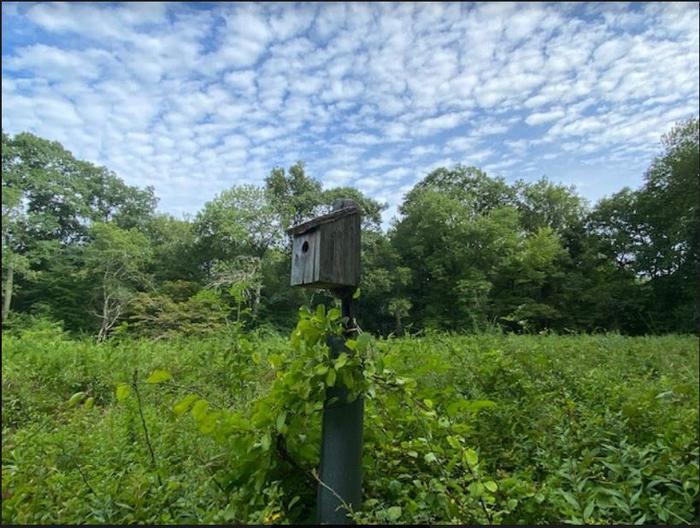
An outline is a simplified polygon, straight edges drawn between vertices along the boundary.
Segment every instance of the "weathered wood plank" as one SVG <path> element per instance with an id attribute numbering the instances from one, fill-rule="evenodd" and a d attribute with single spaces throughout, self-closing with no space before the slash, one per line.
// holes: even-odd
<path id="1" fill-rule="evenodd" d="M 292 258 L 291 286 L 304 285 L 312 283 L 318 280 L 318 262 L 319 242 L 320 234 L 318 230 L 314 230 L 295 237 L 293 241 Z"/>
<path id="2" fill-rule="evenodd" d="M 321 216 L 315 218 L 287 229 L 287 234 L 294 235 L 302 234 L 307 231 L 323 224 L 329 223 L 348 215 L 359 214 L 360 210 L 359 206 L 355 205 L 351 205 Z"/>
<path id="3" fill-rule="evenodd" d="M 344 286 L 358 286 L 360 276 L 360 215 L 348 215 L 334 222 L 321 226 L 321 258 L 319 264 L 320 273 L 319 277 L 321 281 Z"/>

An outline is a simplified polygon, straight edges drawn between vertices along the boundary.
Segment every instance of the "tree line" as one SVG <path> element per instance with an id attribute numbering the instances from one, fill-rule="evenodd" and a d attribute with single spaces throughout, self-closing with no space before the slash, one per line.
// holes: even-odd
<path id="1" fill-rule="evenodd" d="M 272 169 L 262 186 L 238 185 L 221 192 L 192 217 L 178 218 L 158 212 L 154 189 L 129 186 L 111 170 L 77 159 L 59 144 L 28 133 L 2 136 L 2 319 L 4 328 L 38 317 L 60 322 L 66 330 L 99 337 L 130 335 L 157 338 L 204 333 L 228 327 L 291 329 L 301 304 L 330 303 L 327 292 L 289 288 L 291 242 L 285 234 L 287 227 L 328 211 L 336 198 L 352 198 L 363 211 L 362 276 L 359 306 L 361 327 L 383 335 L 434 329 L 459 332 L 478 332 L 497 327 L 513 332 L 583 332 L 618 331 L 627 335 L 698 331 L 699 222 L 698 117 L 676 124 L 662 139 L 663 150 L 651 163 L 638 190 L 625 188 L 591 206 L 573 189 L 548 180 L 507 182 L 475 167 L 438 168 L 423 178 L 404 198 L 399 217 L 386 232 L 381 229 L 382 204 L 351 187 L 323 188 L 322 183 L 306 174 L 302 162 Z"/>

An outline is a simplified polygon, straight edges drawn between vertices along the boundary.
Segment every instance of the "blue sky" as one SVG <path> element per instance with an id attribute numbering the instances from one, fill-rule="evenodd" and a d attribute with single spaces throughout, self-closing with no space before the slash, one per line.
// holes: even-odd
<path id="1" fill-rule="evenodd" d="M 28 131 L 60 142 L 78 157 L 109 167 L 131 185 L 154 185 L 162 210 L 177 215 L 193 214 L 218 193 L 234 184 L 261 183 L 272 168 L 304 160 L 308 173 L 328 186 L 351 185 L 388 204 L 385 226 L 406 192 L 435 166 L 476 165 L 509 181 L 543 177 L 573 186 L 592 202 L 625 186 L 639 187 L 650 160 L 661 151 L 660 138 L 674 123 L 699 113 L 699 3 L 590 3 L 563 4 L 523 3 L 251 4 L 237 3 L 19 4 L 2 2 L 2 128 L 7 134 Z"/>

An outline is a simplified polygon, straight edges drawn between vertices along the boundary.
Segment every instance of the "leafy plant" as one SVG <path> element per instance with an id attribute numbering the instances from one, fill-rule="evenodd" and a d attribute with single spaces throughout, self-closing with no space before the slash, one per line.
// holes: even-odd
<path id="1" fill-rule="evenodd" d="M 692 523 L 698 514 L 698 342 L 690 337 L 627 338 L 620 336 L 455 336 L 433 333 L 428 336 L 377 340 L 364 333 L 349 342 L 349 352 L 332 361 L 325 340 L 343 330 L 338 309 L 303 309 L 291 337 L 237 333 L 155 341 L 127 339 L 96 344 L 92 339 L 74 340 L 57 330 L 43 327 L 3 336 L 3 523 L 314 523 L 319 457 L 321 410 L 329 384 L 347 383 L 366 400 L 362 506 L 351 514 L 362 523 L 536 524 L 577 523 Z"/>

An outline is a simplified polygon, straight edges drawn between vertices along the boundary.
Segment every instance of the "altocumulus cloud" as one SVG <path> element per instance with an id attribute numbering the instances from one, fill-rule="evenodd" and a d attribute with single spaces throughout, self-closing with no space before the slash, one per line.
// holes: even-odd
<path id="1" fill-rule="evenodd" d="M 163 210 L 176 214 L 195 212 L 218 192 L 234 184 L 261 183 L 272 167 L 305 160 L 310 174 L 328 185 L 352 185 L 389 204 L 393 214 L 404 192 L 434 167 L 444 164 L 474 164 L 510 179 L 546 176 L 566 184 L 581 183 L 581 192 L 592 200 L 626 185 L 639 185 L 645 168 L 659 148 L 659 137 L 675 122 L 698 113 L 699 76 L 698 3 L 594 4 L 341 4 L 104 4 L 60 3 L 18 4 L 2 3 L 2 120 L 5 133 L 27 131 L 59 141 L 78 156 L 112 168 L 130 184 L 155 186 Z"/>

